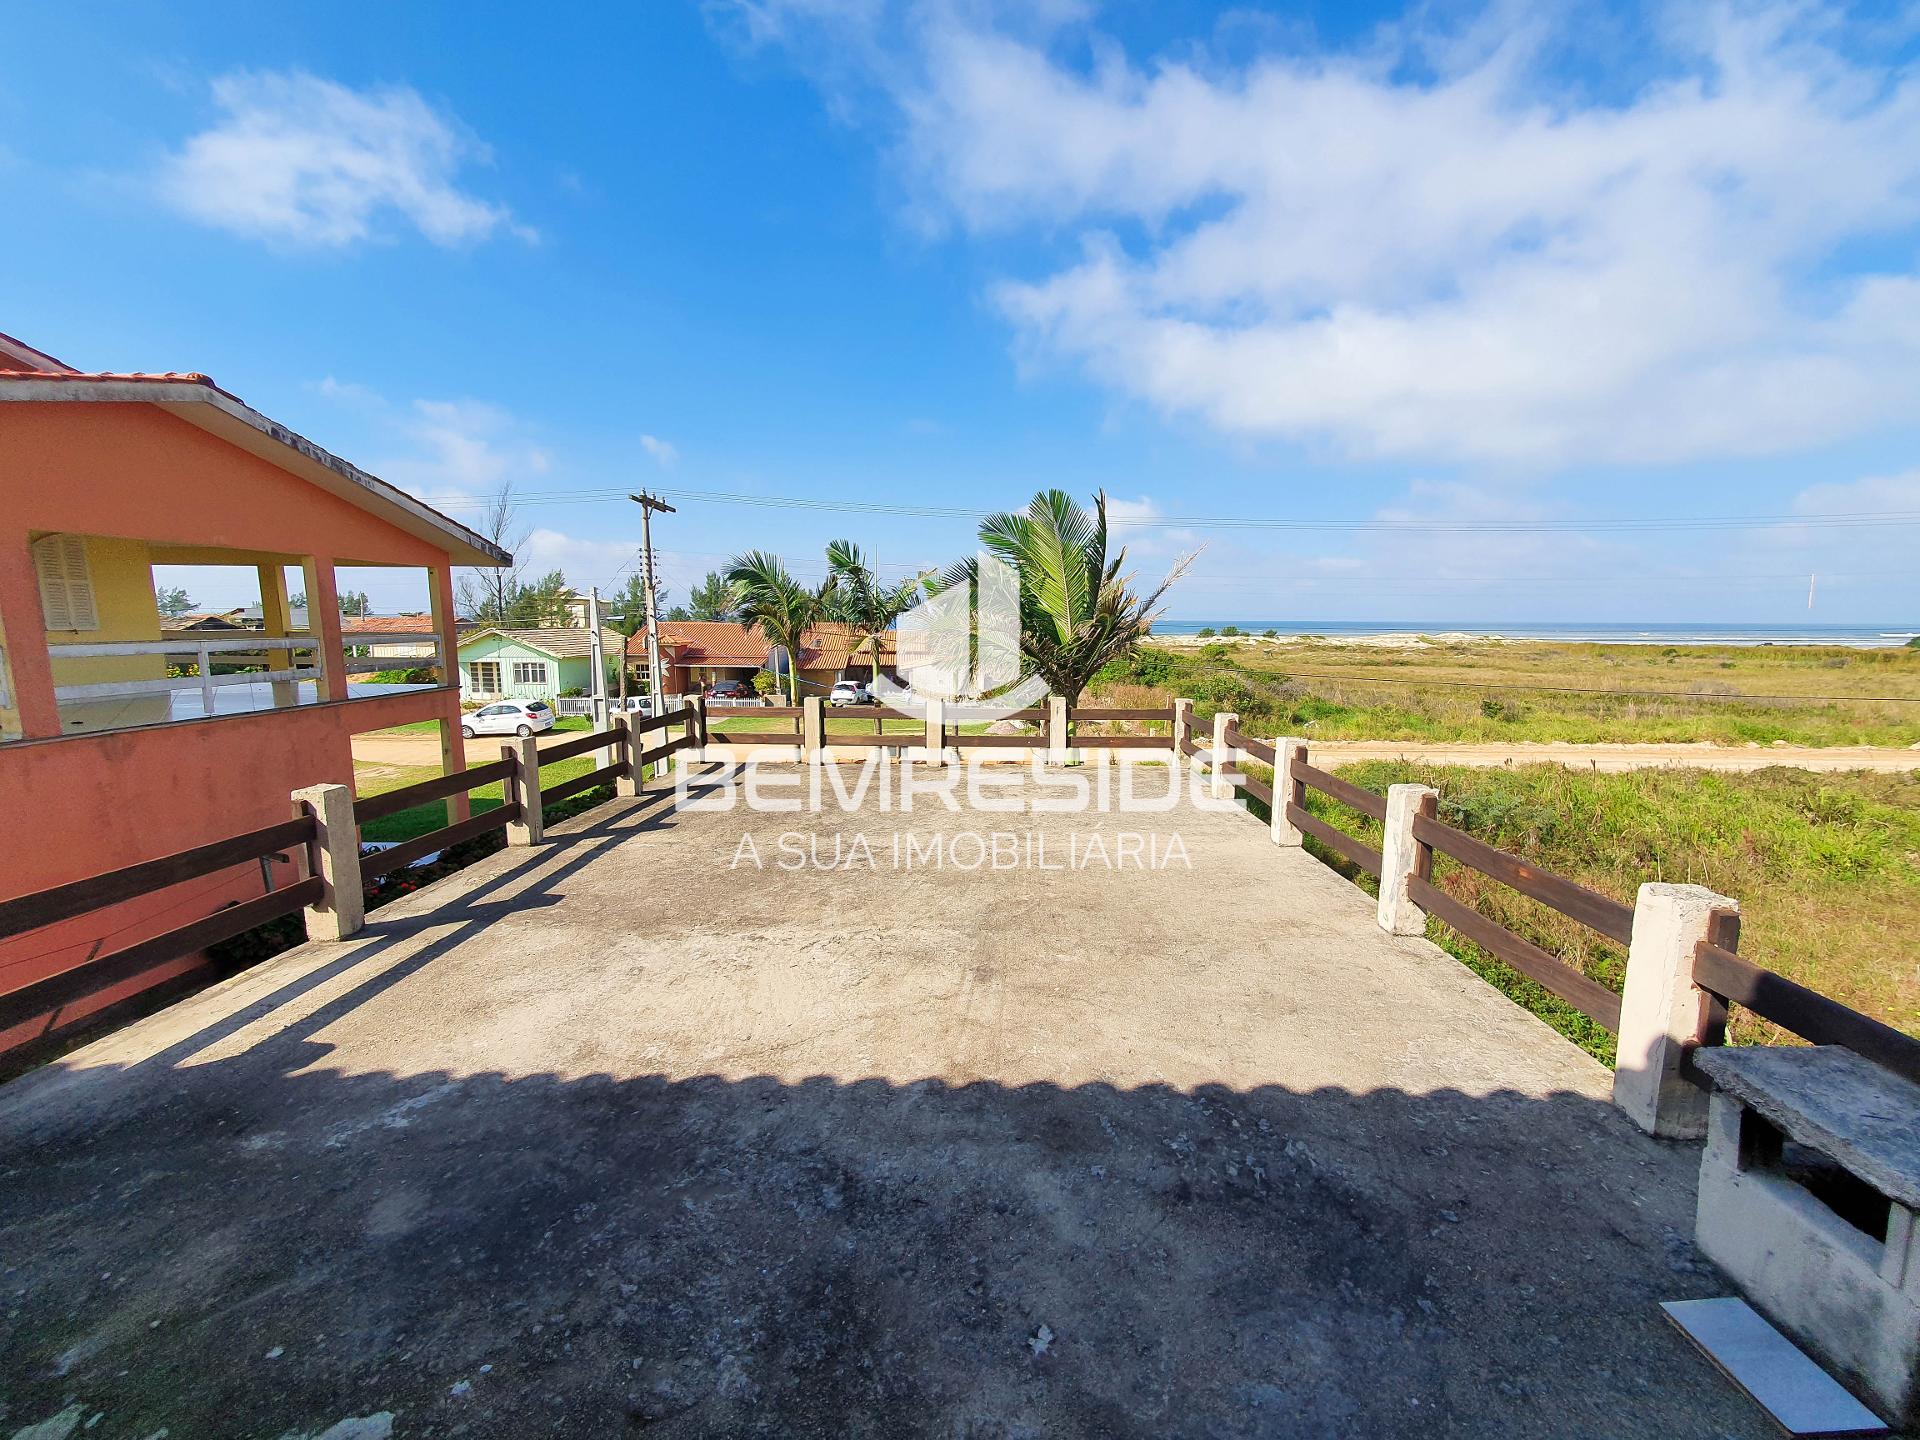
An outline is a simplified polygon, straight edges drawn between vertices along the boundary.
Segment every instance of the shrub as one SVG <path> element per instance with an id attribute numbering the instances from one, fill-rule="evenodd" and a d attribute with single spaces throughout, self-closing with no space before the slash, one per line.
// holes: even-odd
<path id="1" fill-rule="evenodd" d="M 1276 629 L 1268 628 L 1262 632 L 1264 638 L 1271 639 L 1278 639 L 1278 633 Z"/>
<path id="2" fill-rule="evenodd" d="M 425 666 L 408 669 L 384 670 L 373 673 L 368 679 L 368 683 L 383 684 L 439 684 L 439 670 L 435 667 Z"/>
<path id="3" fill-rule="evenodd" d="M 1222 643 L 1215 642 L 1202 647 L 1199 655 L 1202 660 L 1217 662 L 1226 660 L 1230 653 L 1230 648 Z"/>
<path id="4" fill-rule="evenodd" d="M 573 686 L 557 691 L 559 698 L 572 698 L 583 697 L 586 693 L 583 687 Z"/>
<path id="5" fill-rule="evenodd" d="M 1166 684 L 1173 677 L 1174 663 L 1172 657 L 1162 650 L 1142 649 L 1135 653 L 1125 671 L 1137 683 L 1152 685 Z"/>
<path id="6" fill-rule="evenodd" d="M 1220 634 L 1225 637 L 1237 637 L 1243 634 L 1242 630 L 1238 626 L 1232 625 L 1228 625 L 1221 630 Z"/>
<path id="7" fill-rule="evenodd" d="M 780 680 L 772 671 L 763 669 L 755 673 L 753 687 L 756 694 L 762 697 L 778 692 L 780 688 Z"/>
<path id="8" fill-rule="evenodd" d="M 1196 632 L 1197 637 L 1204 639 L 1215 637 L 1216 632 L 1212 627 L 1204 627 Z"/>

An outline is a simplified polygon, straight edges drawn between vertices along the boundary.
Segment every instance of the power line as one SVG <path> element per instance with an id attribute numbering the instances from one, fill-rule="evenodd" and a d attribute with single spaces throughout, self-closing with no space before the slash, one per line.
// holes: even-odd
<path id="1" fill-rule="evenodd" d="M 1256 516 L 1170 515 L 1111 517 L 1111 528 L 1212 529 L 1220 528 L 1353 533 L 1628 533 L 1664 530 L 1730 530 L 1787 526 L 1822 529 L 1920 525 L 1920 509 L 1798 515 L 1704 516 L 1574 521 L 1546 520 L 1308 520 Z M 826 512 L 976 520 L 995 511 L 982 508 L 829 499 L 678 488 L 659 493 L 695 502 Z M 516 499 L 520 504 L 601 503 L 627 499 L 624 490 L 598 488 L 525 493 Z M 482 508 L 487 501 L 464 496 L 430 498 L 429 503 L 445 508 Z"/>

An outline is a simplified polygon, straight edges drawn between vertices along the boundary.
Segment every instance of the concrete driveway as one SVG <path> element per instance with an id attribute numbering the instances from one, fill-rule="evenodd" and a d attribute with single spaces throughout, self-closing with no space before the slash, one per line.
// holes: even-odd
<path id="1" fill-rule="evenodd" d="M 867 1436 L 1766 1436 L 1768 1424 L 1658 1314 L 1656 1301 L 1726 1292 L 1689 1243 L 1696 1150 L 1644 1139 L 1608 1103 L 1605 1071 L 1426 942 L 1382 936 L 1363 894 L 1241 815 L 743 814 L 675 815 L 658 795 L 593 811 L 538 852 L 504 852 L 383 911 L 355 942 L 295 950 L 0 1091 L 6 1220 L 3 1432 L 64 1416 L 85 1436 Z M 1046 868 L 891 868 L 890 836 L 971 860 L 967 831 L 1043 837 Z M 1162 857 L 1178 833 L 1188 866 L 1105 868 L 1126 831 Z M 776 855 L 847 856 L 859 832 L 877 864 L 783 870 Z"/>

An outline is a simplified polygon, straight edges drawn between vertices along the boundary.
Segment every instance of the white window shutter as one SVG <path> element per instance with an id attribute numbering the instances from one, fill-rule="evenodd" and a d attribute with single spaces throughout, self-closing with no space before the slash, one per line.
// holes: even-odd
<path id="1" fill-rule="evenodd" d="M 46 535 L 34 543 L 33 550 L 41 594 L 45 624 L 48 631 L 92 631 L 99 627 L 84 537 L 72 534 Z"/>

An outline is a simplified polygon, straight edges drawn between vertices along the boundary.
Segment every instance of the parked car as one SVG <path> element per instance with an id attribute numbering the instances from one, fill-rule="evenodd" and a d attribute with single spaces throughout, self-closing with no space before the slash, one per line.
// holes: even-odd
<path id="1" fill-rule="evenodd" d="M 874 694 L 863 681 L 843 679 L 835 682 L 827 698 L 828 705 L 833 707 L 848 706 L 867 706 L 875 703 Z"/>
<path id="2" fill-rule="evenodd" d="M 544 700 L 504 701 L 490 704 L 465 717 L 461 727 L 463 736 L 470 738 L 480 735 L 501 735 L 512 734 L 524 737 L 553 729 L 556 722 L 553 708 Z"/>
<path id="3" fill-rule="evenodd" d="M 754 703 L 758 698 L 750 685 L 740 680 L 719 680 L 709 687 L 706 693 L 709 699 L 735 703 Z"/>
<path id="4" fill-rule="evenodd" d="M 611 709 L 650 717 L 654 713 L 652 695 L 632 695 L 622 701 L 616 697 L 610 703 Z"/>

